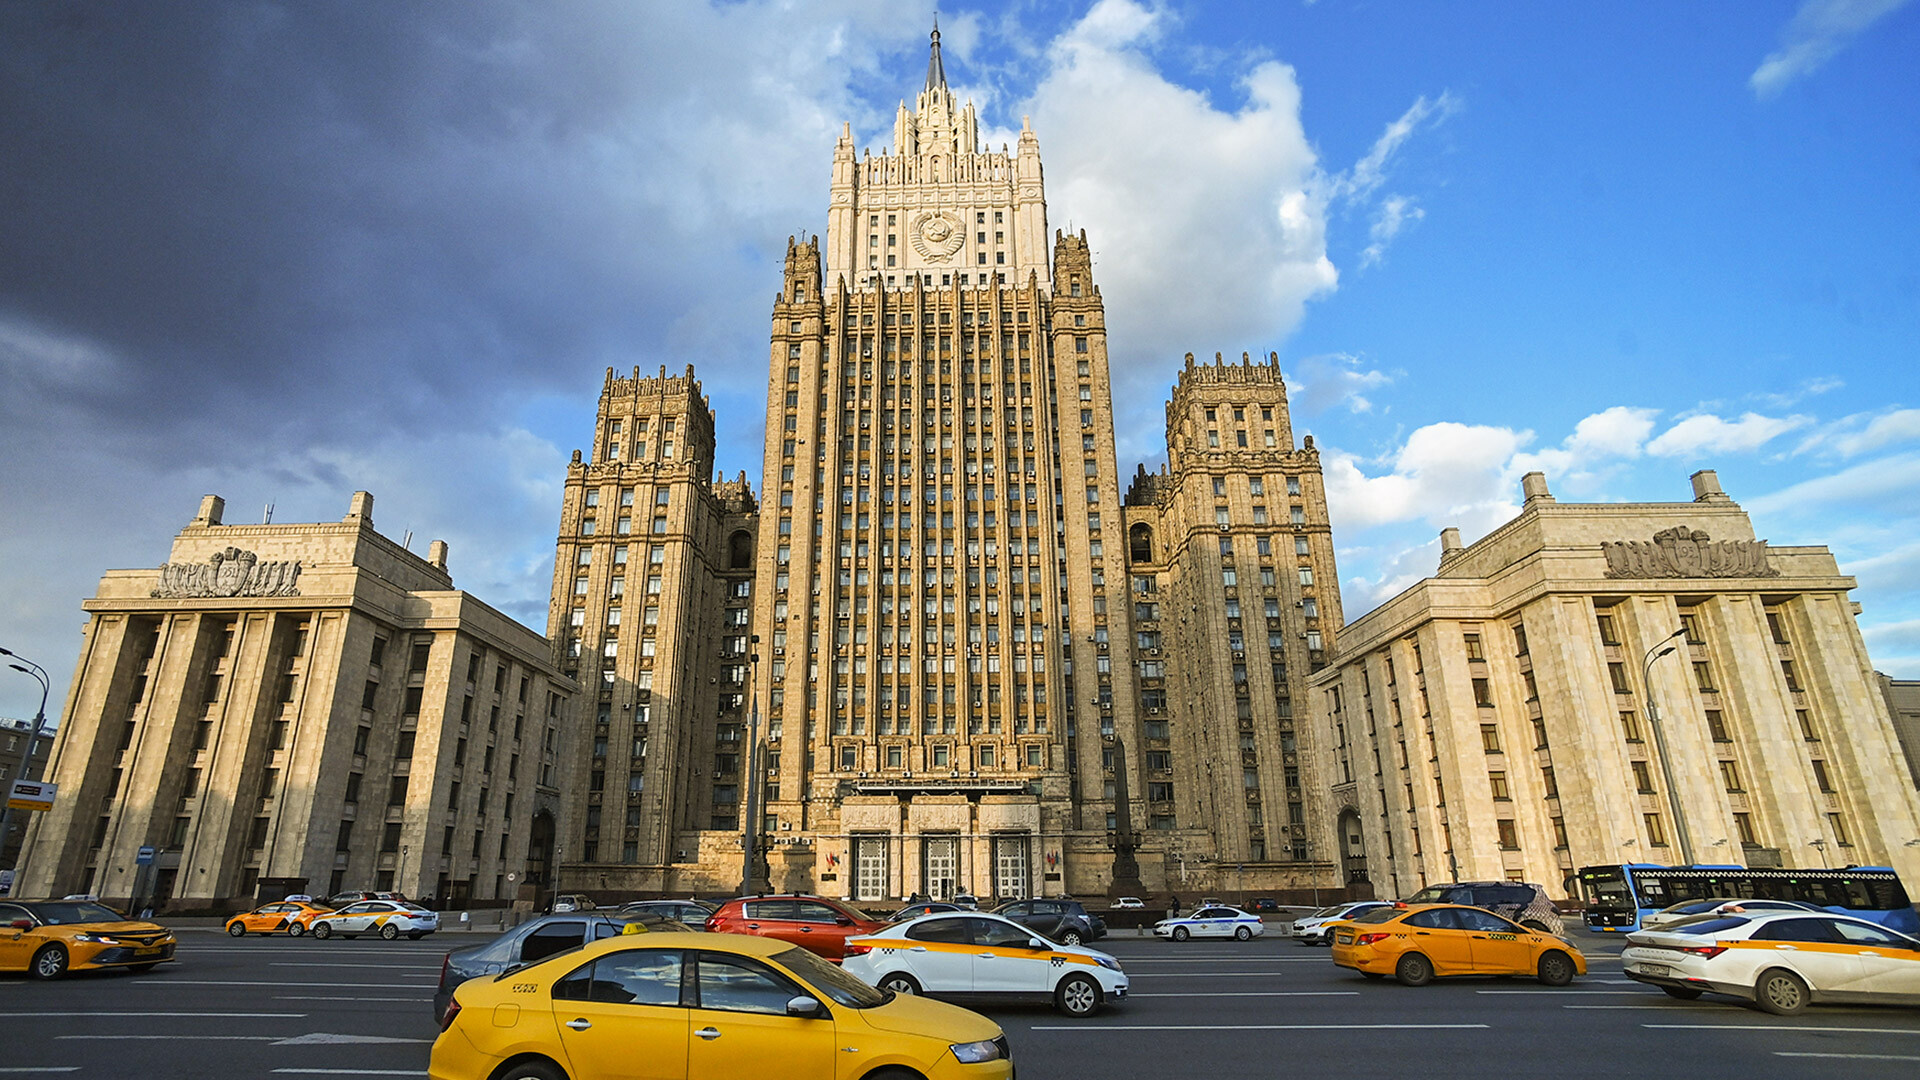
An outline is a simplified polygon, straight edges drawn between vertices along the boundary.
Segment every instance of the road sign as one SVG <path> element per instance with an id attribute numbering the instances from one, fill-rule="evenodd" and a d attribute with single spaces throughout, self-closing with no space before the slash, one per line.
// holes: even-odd
<path id="1" fill-rule="evenodd" d="M 152 864 L 154 860 L 155 852 L 154 847 L 144 846 L 138 849 L 136 860 L 136 865 L 143 866 Z"/>
<path id="2" fill-rule="evenodd" d="M 46 811 L 52 808 L 57 792 L 57 784 L 20 779 L 13 781 L 8 801 L 8 809 L 35 811 Z"/>

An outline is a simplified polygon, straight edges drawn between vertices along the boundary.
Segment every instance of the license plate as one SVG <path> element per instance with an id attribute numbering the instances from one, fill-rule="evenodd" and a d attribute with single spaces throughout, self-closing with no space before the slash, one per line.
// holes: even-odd
<path id="1" fill-rule="evenodd" d="M 134 955 L 139 956 L 159 955 L 164 949 L 158 946 L 148 947 L 138 948 L 134 950 Z"/>
<path id="2" fill-rule="evenodd" d="M 1672 969 L 1666 964 L 1642 963 L 1636 968 L 1641 974 L 1660 976 L 1668 975 Z"/>
<path id="3" fill-rule="evenodd" d="M 1352 933 L 1336 933 L 1336 941 L 1340 944 L 1351 944 L 1353 940 Z"/>

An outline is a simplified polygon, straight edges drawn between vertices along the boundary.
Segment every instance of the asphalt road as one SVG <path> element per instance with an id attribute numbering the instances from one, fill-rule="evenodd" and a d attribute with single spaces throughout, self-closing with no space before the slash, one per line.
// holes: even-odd
<path id="1" fill-rule="evenodd" d="M 1796 1019 L 1777 1018 L 1727 1002 L 1678 1002 L 1619 974 L 1618 940 L 1579 936 L 1592 973 L 1561 990 L 1520 979 L 1443 980 L 1415 990 L 1333 969 L 1325 951 L 1281 940 L 1173 943 L 1125 938 L 1102 943 L 1129 971 L 1135 996 L 1089 1021 L 1071 1021 L 1043 1007 L 987 1008 L 1008 1031 L 1021 1079 L 1158 1080 L 1192 1076 L 1220 1080 L 1298 1075 L 1333 1078 L 1726 1077 L 1753 1080 L 1910 1078 L 1920 1074 L 1920 1009 L 1816 1007 Z M 186 931 L 177 961 L 145 977 L 113 972 L 43 984 L 0 975 L 0 1080 L 15 1076 L 150 1078 L 421 1077 L 434 1034 L 429 1002 L 443 952 L 485 938 L 445 933 L 422 941 L 230 939 L 216 932 Z"/>

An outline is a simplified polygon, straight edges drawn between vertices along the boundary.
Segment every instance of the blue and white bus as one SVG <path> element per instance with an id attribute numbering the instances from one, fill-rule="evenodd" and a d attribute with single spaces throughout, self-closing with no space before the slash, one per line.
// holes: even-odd
<path id="1" fill-rule="evenodd" d="M 1920 919 L 1894 870 L 1884 867 L 1849 867 L 1841 869 L 1758 869 L 1735 866 L 1695 866 L 1673 867 L 1651 864 L 1619 864 L 1585 867 L 1577 875 L 1586 905 L 1585 922 L 1590 931 L 1624 933 L 1638 929 L 1643 917 L 1678 903 L 1717 898 L 1786 900 L 1810 904 L 1832 912 L 1864 918 L 1909 935 L 1920 935 Z"/>

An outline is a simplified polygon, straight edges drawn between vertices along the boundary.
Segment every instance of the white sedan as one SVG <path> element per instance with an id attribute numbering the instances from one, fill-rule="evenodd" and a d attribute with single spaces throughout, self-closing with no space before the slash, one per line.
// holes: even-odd
<path id="1" fill-rule="evenodd" d="M 992 914 L 972 912 L 940 912 L 893 924 L 872 934 L 847 938 L 843 969 L 881 989 L 897 994 L 1050 1000 L 1058 1010 L 1076 1018 L 1094 1015 L 1106 1002 L 1125 999 L 1130 981 L 1114 957 L 1091 949 L 1055 944 L 1019 924 Z"/>
<path id="2" fill-rule="evenodd" d="M 1215 937 L 1247 940 L 1264 934 L 1264 924 L 1259 916 L 1236 908 L 1221 906 L 1200 907 L 1188 916 L 1160 920 L 1153 928 L 1154 935 L 1183 942 L 1191 937 Z"/>
<path id="3" fill-rule="evenodd" d="M 1809 1003 L 1848 1002 L 1920 1005 L 1920 941 L 1865 920 L 1822 912 L 1731 913 L 1666 929 L 1631 933 L 1622 956 L 1627 977 L 1657 986 L 1673 997 L 1690 1000 L 1710 991 L 1742 998 L 1769 1012 L 1782 1015 L 1798 1013 Z"/>
<path id="4" fill-rule="evenodd" d="M 347 937 L 356 937 L 363 933 L 376 933 L 384 939 L 392 940 L 404 934 L 411 939 L 418 939 L 439 929 L 439 917 L 437 913 L 417 905 L 401 901 L 368 900 L 349 904 L 338 910 L 316 916 L 311 920 L 309 929 L 314 937 L 325 939 L 337 934 Z"/>
<path id="5" fill-rule="evenodd" d="M 1290 935 L 1298 944 L 1330 945 L 1333 923 L 1353 918 L 1363 912 L 1374 908 L 1392 906 L 1389 901 L 1367 900 L 1348 902 L 1322 908 L 1295 920 L 1291 926 Z"/>

